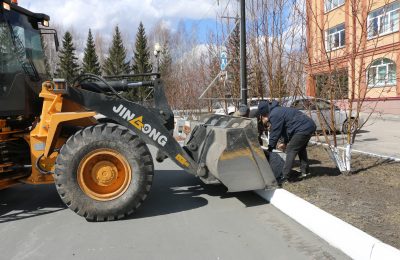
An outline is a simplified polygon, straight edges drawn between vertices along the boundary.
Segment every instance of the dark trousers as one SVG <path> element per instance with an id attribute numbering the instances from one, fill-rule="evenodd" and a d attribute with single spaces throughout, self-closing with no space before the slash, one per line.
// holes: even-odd
<path id="1" fill-rule="evenodd" d="M 286 160 L 282 173 L 283 177 L 288 177 L 292 169 L 295 158 L 298 153 L 299 157 L 301 164 L 301 172 L 307 175 L 309 166 L 307 152 L 306 148 L 311 137 L 311 135 L 295 134 L 290 140 L 286 148 Z"/>

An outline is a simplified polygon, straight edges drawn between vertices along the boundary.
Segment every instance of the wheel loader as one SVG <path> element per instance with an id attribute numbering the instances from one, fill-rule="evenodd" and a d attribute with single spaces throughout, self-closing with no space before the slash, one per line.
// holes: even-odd
<path id="1" fill-rule="evenodd" d="M 49 16 L 31 12 L 7 0 L 2 0 L 0 8 L 0 190 L 21 183 L 34 185 L 54 183 L 62 200 L 70 209 L 90 221 L 107 221 L 121 219 L 133 213 L 143 202 L 149 193 L 153 179 L 154 167 L 152 155 L 148 146 L 154 146 L 157 150 L 156 159 L 161 162 L 168 157 L 185 171 L 199 178 L 207 184 L 221 183 L 231 192 L 276 188 L 276 180 L 257 139 L 257 123 L 250 119 L 229 116 L 213 115 L 193 129 L 183 147 L 173 138 L 174 117 L 165 95 L 162 81 L 158 74 L 140 75 L 123 75 L 106 79 L 90 74 L 81 75 L 70 84 L 61 79 L 47 80 L 41 34 L 48 33 Z M 138 87 L 145 87 L 153 90 L 154 104 L 150 107 L 124 99 L 120 93 Z M 147 77 L 147 81 L 138 81 L 137 77 Z"/>

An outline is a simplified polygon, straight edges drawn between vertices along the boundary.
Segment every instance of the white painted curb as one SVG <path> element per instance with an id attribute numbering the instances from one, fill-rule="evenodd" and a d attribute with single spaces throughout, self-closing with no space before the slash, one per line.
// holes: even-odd
<path id="1" fill-rule="evenodd" d="M 400 158 L 395 157 L 391 156 L 382 155 L 374 153 L 364 151 L 355 149 L 352 149 L 352 153 L 353 152 L 359 153 L 367 155 L 374 157 L 391 160 L 396 162 L 400 162 Z M 328 147 L 329 146 L 328 144 L 315 141 L 309 141 L 310 144 L 314 144 L 315 145 Z M 336 147 L 339 149 L 343 150 L 346 148 L 340 147 Z"/>
<path id="2" fill-rule="evenodd" d="M 326 241 L 332 246 L 337 248 L 353 259 L 358 260 L 400 260 L 400 250 L 386 244 L 336 217 L 324 211 L 310 203 L 283 189 L 275 190 L 259 190 L 254 192 L 269 202 L 281 211 Z"/>

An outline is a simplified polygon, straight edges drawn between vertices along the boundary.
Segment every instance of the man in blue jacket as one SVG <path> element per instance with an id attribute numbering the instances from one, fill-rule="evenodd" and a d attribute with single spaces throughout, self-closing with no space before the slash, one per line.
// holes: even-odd
<path id="1" fill-rule="evenodd" d="M 278 182 L 282 183 L 286 181 L 292 169 L 296 155 L 299 155 L 301 166 L 301 173 L 303 176 L 307 176 L 309 166 L 306 147 L 312 135 L 316 130 L 316 125 L 312 119 L 298 110 L 293 108 L 284 107 L 280 107 L 278 101 L 272 101 L 271 103 L 263 102 L 258 105 L 259 115 L 264 125 L 265 125 L 269 122 L 271 126 L 270 130 L 268 150 L 271 152 L 274 149 L 286 150 L 286 161 L 282 173 L 278 178 Z M 277 147 L 278 141 L 282 136 L 284 140 L 284 144 L 282 144 Z"/>

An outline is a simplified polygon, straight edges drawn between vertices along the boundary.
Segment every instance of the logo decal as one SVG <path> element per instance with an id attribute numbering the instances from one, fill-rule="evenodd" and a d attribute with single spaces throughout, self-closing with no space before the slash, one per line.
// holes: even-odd
<path id="1" fill-rule="evenodd" d="M 113 108 L 113 112 L 117 114 L 122 118 L 127 121 L 131 124 L 136 128 L 141 131 L 155 141 L 160 145 L 163 147 L 165 146 L 168 140 L 168 138 L 160 133 L 157 129 L 153 128 L 151 125 L 143 123 L 143 116 L 138 117 L 132 112 L 121 104 L 118 107 L 114 106 Z"/>
<path id="2" fill-rule="evenodd" d="M 143 119 L 143 116 L 136 118 L 130 121 L 129 122 L 138 129 L 141 130 L 144 128 L 144 124 L 142 123 Z"/>

